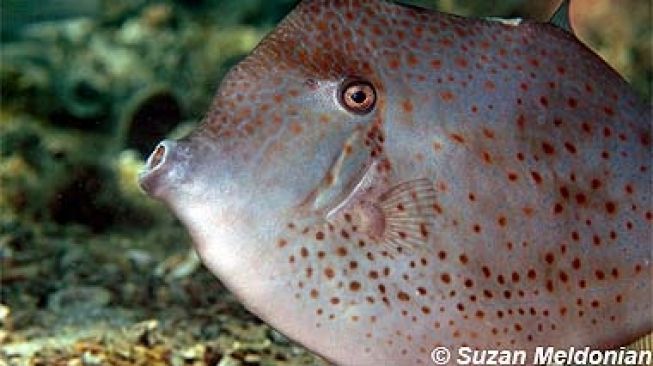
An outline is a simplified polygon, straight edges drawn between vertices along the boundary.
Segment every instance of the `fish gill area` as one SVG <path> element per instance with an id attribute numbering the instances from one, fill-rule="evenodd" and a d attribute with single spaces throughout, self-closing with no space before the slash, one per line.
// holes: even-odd
<path id="1" fill-rule="evenodd" d="M 161 138 L 183 136 L 199 123 L 223 74 L 249 52 L 295 4 L 295 0 L 60 0 L 55 7 L 32 1 L 5 0 L 0 7 L 2 16 L 0 69 L 0 365 L 327 365 L 326 361 L 293 342 L 246 311 L 230 293 L 200 263 L 182 226 L 161 204 L 146 197 L 137 185 L 137 176 L 148 153 Z M 650 101 L 652 77 L 650 1 L 630 0 L 614 8 L 606 1 L 594 1 L 591 6 L 579 6 L 577 32 Z M 484 1 L 421 0 L 410 3 L 464 15 L 542 18 L 558 2 Z"/>

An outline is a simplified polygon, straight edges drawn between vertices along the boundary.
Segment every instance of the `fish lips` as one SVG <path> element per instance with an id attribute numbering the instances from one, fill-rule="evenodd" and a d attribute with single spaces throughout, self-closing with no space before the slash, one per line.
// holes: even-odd
<path id="1" fill-rule="evenodd" d="M 149 196 L 160 199 L 165 199 L 168 193 L 175 189 L 175 187 L 183 181 L 187 175 L 188 167 L 188 152 L 184 145 L 177 141 L 169 140 L 164 140 L 158 144 L 148 158 L 144 168 L 139 174 L 139 185 Z"/>

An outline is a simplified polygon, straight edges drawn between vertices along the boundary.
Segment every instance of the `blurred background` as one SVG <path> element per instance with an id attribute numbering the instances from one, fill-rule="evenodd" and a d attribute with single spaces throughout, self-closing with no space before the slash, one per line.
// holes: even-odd
<path id="1" fill-rule="evenodd" d="M 291 0 L 1 0 L 0 5 L 0 286 L 0 365 L 309 365 L 325 363 L 247 313 L 197 261 L 184 230 L 162 205 L 145 197 L 135 179 L 148 153 L 161 138 L 184 136 L 202 117 L 223 74 L 249 52 L 297 2 Z M 647 0 L 574 0 L 572 23 L 579 37 L 634 85 L 644 99 L 651 102 L 652 64 L 651 2 Z M 495 0 L 425 0 L 404 2 L 462 15 L 516 17 L 546 20 L 560 1 Z"/>

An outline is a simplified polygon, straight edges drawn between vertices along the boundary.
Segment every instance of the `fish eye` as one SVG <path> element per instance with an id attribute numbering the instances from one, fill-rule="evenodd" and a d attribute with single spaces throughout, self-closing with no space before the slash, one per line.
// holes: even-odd
<path id="1" fill-rule="evenodd" d="M 342 105 L 351 112 L 358 114 L 365 114 L 371 112 L 376 102 L 376 93 L 374 88 L 371 83 L 361 80 L 349 80 L 344 83 L 343 86 L 340 97 Z"/>

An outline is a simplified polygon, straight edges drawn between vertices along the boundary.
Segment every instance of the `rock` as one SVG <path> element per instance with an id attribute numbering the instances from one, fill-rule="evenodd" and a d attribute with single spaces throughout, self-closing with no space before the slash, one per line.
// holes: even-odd
<path id="1" fill-rule="evenodd" d="M 110 303 L 112 295 L 109 291 L 101 287 L 95 286 L 78 286 L 72 287 L 64 288 L 50 295 L 48 299 L 48 308 L 54 312 L 61 313 L 61 312 L 74 313 L 83 313 L 91 310 L 105 307 Z"/>

